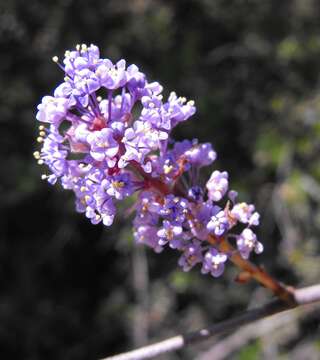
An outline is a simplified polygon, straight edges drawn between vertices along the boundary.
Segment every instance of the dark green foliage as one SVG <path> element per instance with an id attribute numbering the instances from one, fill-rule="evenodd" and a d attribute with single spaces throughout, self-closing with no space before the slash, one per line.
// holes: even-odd
<path id="1" fill-rule="evenodd" d="M 170 249 L 158 256 L 146 250 L 149 267 L 148 291 L 141 288 L 141 275 L 137 266 L 145 256 L 133 247 L 128 215 L 121 216 L 110 229 L 92 225 L 74 210 L 72 194 L 51 187 L 39 179 L 42 172 L 31 155 L 36 149 L 37 123 L 35 119 L 36 106 L 43 95 L 51 93 L 63 74 L 50 60 L 53 55 L 63 56 L 64 50 L 83 42 L 98 44 L 104 56 L 115 60 L 123 57 L 139 65 L 150 79 L 159 80 L 168 92 L 172 90 L 195 100 L 198 110 L 193 120 L 179 126 L 176 132 L 177 139 L 197 137 L 202 141 L 212 142 L 219 155 L 216 168 L 230 171 L 232 187 L 239 190 L 241 199 L 254 202 L 262 216 L 262 225 L 258 233 L 260 240 L 265 246 L 265 253 L 256 259 L 284 282 L 303 285 L 319 281 L 320 179 L 320 97 L 319 93 L 320 51 L 320 4 L 314 0 L 278 1 L 207 0 L 159 1 L 140 0 L 54 1 L 33 0 L 28 2 L 12 0 L 0 3 L 0 102 L 1 153 L 0 192 L 0 354 L 3 359 L 92 359 L 128 349 L 145 341 L 143 322 L 149 322 L 149 339 L 158 339 L 229 317 L 245 308 L 250 300 L 254 303 L 267 299 L 266 292 L 253 292 L 255 284 L 239 285 L 232 282 L 237 272 L 231 265 L 224 276 L 217 280 L 200 275 L 196 269 L 186 275 L 176 268 L 177 255 Z M 278 348 L 274 338 L 273 343 L 279 353 L 294 355 L 302 345 L 317 346 L 312 343 L 319 328 L 319 313 L 316 318 L 305 319 L 291 343 L 288 339 Z M 267 344 L 258 342 L 242 350 L 237 359 L 261 358 Z M 171 356 L 170 359 L 194 359 L 201 346 Z M 133 268 L 139 274 L 134 281 Z"/>

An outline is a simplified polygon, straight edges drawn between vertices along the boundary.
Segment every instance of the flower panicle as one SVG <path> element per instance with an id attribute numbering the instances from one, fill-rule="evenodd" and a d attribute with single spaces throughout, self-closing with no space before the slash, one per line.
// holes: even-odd
<path id="1" fill-rule="evenodd" d="M 137 243 L 145 244 L 160 253 L 167 246 L 181 253 L 178 264 L 187 272 L 197 264 L 202 266 L 201 271 L 216 277 L 222 275 L 226 261 L 231 255 L 220 250 L 207 240 L 209 236 L 214 237 L 218 245 L 220 240 L 229 236 L 234 237 L 239 252 L 246 260 L 252 251 L 259 253 L 264 249 L 251 228 L 259 224 L 259 215 L 252 204 L 236 203 L 236 191 L 229 191 L 228 172 L 214 171 L 204 188 L 199 186 L 199 169 L 215 162 L 217 155 L 210 143 L 199 143 L 196 139 L 176 142 L 171 138 L 171 132 L 178 124 L 187 120 L 196 112 L 194 101 L 178 96 L 172 91 L 167 100 L 162 96 L 163 87 L 157 82 L 150 82 L 135 64 L 127 65 L 124 59 L 114 63 L 109 59 L 100 58 L 98 46 L 77 45 L 76 50 L 66 51 L 62 63 L 56 56 L 52 59 L 64 71 L 64 80 L 54 91 L 53 95 L 44 96 L 38 107 L 36 117 L 41 123 L 37 140 L 42 150 L 34 152 L 34 156 L 40 165 L 46 165 L 49 173 L 41 176 L 51 184 L 60 183 L 64 189 L 72 190 L 76 199 L 76 210 L 83 213 L 93 224 L 102 223 L 108 227 L 113 223 L 116 212 L 116 203 L 136 193 L 135 216 L 133 221 L 134 237 Z M 231 234 L 231 230 L 240 223 L 242 230 L 239 234 Z M 227 205 L 221 205 L 227 197 Z"/>

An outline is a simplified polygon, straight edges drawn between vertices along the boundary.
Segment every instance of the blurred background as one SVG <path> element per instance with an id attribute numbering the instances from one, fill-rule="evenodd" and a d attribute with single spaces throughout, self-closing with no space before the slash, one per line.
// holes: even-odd
<path id="1" fill-rule="evenodd" d="M 177 268 L 178 254 L 170 249 L 158 255 L 133 244 L 130 220 L 120 214 L 112 227 L 94 226 L 82 215 L 75 212 L 73 195 L 40 180 L 42 170 L 31 156 L 38 147 L 36 140 L 38 123 L 35 119 L 36 106 L 44 95 L 52 94 L 63 74 L 51 60 L 54 55 L 63 56 L 64 52 L 79 43 L 97 43 L 103 56 L 116 60 L 124 57 L 130 63 L 137 63 L 149 79 L 161 81 L 167 96 L 171 90 L 196 101 L 197 113 L 190 121 L 180 125 L 175 133 L 176 139 L 193 138 L 212 143 L 219 155 L 214 169 L 229 170 L 232 188 L 239 190 L 241 200 L 255 203 L 263 219 L 257 234 L 266 251 L 254 260 L 283 281 L 296 286 L 312 285 L 320 279 L 320 60 L 320 3 L 315 0 L 246 0 L 181 0 L 177 1 L 151 0 L 42 1 L 0 0 L 0 137 L 1 141 L 0 208 L 0 357 L 4 359 L 96 359 L 197 328 L 232 316 L 247 308 L 268 301 L 270 294 L 253 283 L 242 285 L 233 282 L 237 272 L 233 265 L 228 266 L 225 275 L 218 279 L 200 275 L 199 268 L 185 274 Z M 246 328 L 225 339 L 213 339 L 160 359 L 200 359 L 200 354 L 209 350 L 208 359 L 320 359 L 320 307 L 289 314 L 279 320 L 267 320 L 254 329 Z M 204 181 L 213 168 L 203 172 Z"/>

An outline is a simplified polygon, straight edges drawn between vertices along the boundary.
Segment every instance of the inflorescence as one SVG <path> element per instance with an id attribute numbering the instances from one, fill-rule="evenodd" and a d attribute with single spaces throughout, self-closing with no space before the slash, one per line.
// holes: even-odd
<path id="1" fill-rule="evenodd" d="M 84 44 L 71 51 L 66 51 L 62 64 L 57 57 L 52 58 L 65 73 L 64 81 L 55 90 L 53 96 L 44 96 L 35 117 L 42 123 L 37 141 L 42 144 L 41 151 L 36 151 L 34 155 L 40 165 L 45 164 L 50 171 L 50 175 L 42 175 L 51 185 L 59 181 L 64 189 L 72 190 L 76 197 L 76 210 L 85 214 L 93 224 L 102 223 L 107 226 L 112 225 L 116 212 L 115 203 L 136 193 L 134 227 L 135 242 L 147 245 L 160 253 L 166 245 L 182 253 L 178 262 L 185 272 L 198 264 L 202 265 L 201 273 L 210 273 L 213 277 L 221 276 L 225 263 L 232 254 L 222 252 L 217 245 L 222 238 L 233 238 L 242 257 L 247 259 L 252 250 L 259 254 L 263 249 L 251 227 L 259 224 L 259 216 L 254 206 L 244 202 L 236 203 L 237 192 L 229 191 L 228 172 L 215 170 L 203 189 L 199 184 L 199 168 L 213 164 L 217 154 L 209 143 L 199 144 L 197 140 L 176 142 L 169 136 L 174 127 L 190 118 L 196 111 L 194 102 L 171 92 L 167 100 L 163 100 L 162 87 L 158 82 L 149 82 L 136 65 L 127 66 L 124 59 L 114 64 L 108 59 L 101 59 L 97 46 Z M 237 225 L 238 233 L 230 233 Z"/>

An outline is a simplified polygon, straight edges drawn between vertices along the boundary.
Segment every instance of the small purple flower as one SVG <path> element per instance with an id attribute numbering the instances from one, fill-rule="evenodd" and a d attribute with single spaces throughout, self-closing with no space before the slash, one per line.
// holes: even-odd
<path id="1" fill-rule="evenodd" d="M 75 77 L 74 78 L 75 88 L 79 91 L 80 95 L 81 93 L 86 94 L 91 94 L 93 93 L 100 88 L 100 84 L 98 79 L 94 72 L 93 72 L 88 69 L 83 69 L 76 73 Z"/>
<path id="2" fill-rule="evenodd" d="M 155 150 L 159 148 L 160 141 L 167 140 L 168 138 L 168 133 L 160 130 L 152 126 L 152 124 L 148 121 L 138 121 L 138 120 L 134 122 L 134 136 L 135 142 L 139 148 L 146 148 L 150 150 Z"/>
<path id="3" fill-rule="evenodd" d="M 228 258 L 226 254 L 218 252 L 215 248 L 211 247 L 209 251 L 207 251 L 204 257 L 203 264 L 201 271 L 204 274 L 210 273 L 214 277 L 218 277 L 223 273 L 225 266 L 225 262 L 226 262 Z"/>
<path id="4" fill-rule="evenodd" d="M 69 100 L 64 98 L 57 98 L 49 96 L 43 96 L 41 104 L 37 106 L 38 111 L 36 115 L 37 120 L 48 123 L 54 124 L 58 126 L 65 117 L 70 104 Z"/>
<path id="5" fill-rule="evenodd" d="M 196 186 L 191 187 L 188 191 L 188 197 L 197 202 L 202 200 L 203 198 L 203 191 L 201 187 L 196 185 Z"/>
<path id="6" fill-rule="evenodd" d="M 245 228 L 239 236 L 237 236 L 237 246 L 239 251 L 241 255 L 244 259 L 248 259 L 251 252 L 253 250 L 258 254 L 262 252 L 263 250 L 263 245 L 259 242 L 258 241 L 256 236 L 252 230 L 248 228 Z"/>
<path id="7" fill-rule="evenodd" d="M 122 173 L 106 179 L 102 180 L 101 186 L 104 190 L 109 196 L 114 197 L 118 200 L 122 200 L 126 197 L 130 196 L 133 192 L 134 190 L 132 182 L 131 177 L 128 173 Z"/>
<path id="8" fill-rule="evenodd" d="M 187 102 L 187 99 L 183 97 L 177 97 L 176 93 L 175 92 L 171 92 L 167 103 L 163 106 L 165 111 L 168 113 L 171 119 L 171 126 L 172 128 L 178 124 L 178 123 L 186 120 L 193 115 L 196 111 L 196 109 L 194 105 L 194 101 L 191 100 Z"/>
<path id="9" fill-rule="evenodd" d="M 182 224 L 185 219 L 186 214 L 187 212 L 188 202 L 186 199 L 175 196 L 171 194 L 165 197 L 163 206 L 162 207 L 159 212 L 159 214 L 168 220 L 172 222 L 174 222 L 178 224 Z"/>
<path id="10" fill-rule="evenodd" d="M 88 102 L 88 98 L 83 100 L 82 98 L 83 98 L 85 94 L 77 89 L 75 84 L 74 81 L 67 77 L 66 77 L 64 82 L 62 83 L 55 89 L 54 93 L 54 97 L 57 98 L 65 98 L 69 103 L 69 107 L 70 109 L 74 107 L 76 107 L 77 103 L 86 103 L 86 107 Z M 70 113 L 69 111 L 68 116 Z"/>
<path id="11" fill-rule="evenodd" d="M 141 98 L 144 94 L 146 85 L 146 81 L 145 76 L 142 72 L 140 72 L 138 67 L 133 64 L 128 66 L 127 71 L 127 83 L 126 85 L 129 91 L 134 97 L 137 100 L 141 99 Z"/>
<path id="12" fill-rule="evenodd" d="M 249 226 L 258 226 L 260 222 L 260 214 L 258 212 L 254 212 L 251 217 L 250 217 L 248 222 Z"/>
<path id="13" fill-rule="evenodd" d="M 207 225 L 207 229 L 211 232 L 212 232 L 217 236 L 222 236 L 229 228 L 229 223 L 224 210 L 222 210 L 215 215 L 211 217 L 211 219 Z"/>
<path id="14" fill-rule="evenodd" d="M 191 203 L 190 205 L 190 209 L 192 213 L 192 218 L 188 221 L 191 233 L 198 239 L 202 240 L 206 240 L 208 238 L 209 232 L 207 225 L 213 216 L 217 214 L 221 210 L 218 206 L 214 206 L 209 202 L 203 202 L 199 201 L 201 202 L 195 204 Z"/>
<path id="15" fill-rule="evenodd" d="M 155 160 L 153 162 L 153 167 L 155 176 L 162 176 L 165 182 L 170 183 L 171 183 L 177 173 L 178 173 L 179 169 L 179 165 L 174 157 L 172 153 L 168 152 L 160 159 L 155 157 L 151 160 Z"/>
<path id="16" fill-rule="evenodd" d="M 235 203 L 236 199 L 238 195 L 238 192 L 233 190 L 230 190 L 228 193 L 228 198 L 232 201 L 230 202 Z"/>
<path id="17" fill-rule="evenodd" d="M 84 44 L 78 45 L 75 51 L 65 51 L 65 57 L 63 61 L 64 67 L 65 65 L 65 70 L 66 74 L 73 78 L 75 73 L 76 72 L 86 68 L 94 68 L 99 61 L 99 56 L 100 56 L 98 47 L 92 44 L 88 47 Z"/>
<path id="18" fill-rule="evenodd" d="M 181 156 L 185 156 L 186 152 L 192 148 L 192 146 L 197 144 L 197 140 L 190 141 L 188 140 L 184 140 L 180 142 L 175 142 L 174 145 L 172 152 L 172 154 L 175 159 L 179 159 Z"/>
<path id="19" fill-rule="evenodd" d="M 155 199 L 155 194 L 151 192 L 147 191 L 143 191 L 139 196 L 137 202 L 135 206 L 136 212 L 136 217 L 134 221 L 134 225 L 149 224 L 155 225 L 158 224 L 159 215 L 158 214 L 161 206 Z"/>
<path id="20" fill-rule="evenodd" d="M 224 171 L 225 172 L 221 172 L 217 170 L 212 173 L 212 174 L 209 180 L 206 185 L 208 192 L 208 198 L 211 200 L 216 201 L 220 201 L 226 193 L 228 189 L 228 173 Z"/>
<path id="21" fill-rule="evenodd" d="M 139 244 L 144 244 L 152 248 L 155 252 L 160 253 L 163 249 L 163 247 L 158 244 L 159 239 L 157 235 L 157 231 L 158 231 L 157 227 L 148 225 L 140 225 L 134 228 L 134 235 L 135 241 Z"/>
<path id="22" fill-rule="evenodd" d="M 38 161 L 45 163 L 56 176 L 61 176 L 67 171 L 68 167 L 68 163 L 66 159 L 67 155 L 67 151 L 62 148 L 62 144 L 63 140 L 60 135 L 51 134 L 44 139 L 40 157 L 42 158 Z"/>
<path id="23" fill-rule="evenodd" d="M 105 226 L 111 226 L 113 222 L 116 213 L 116 209 L 111 198 L 107 200 L 99 207 L 100 214 L 101 214 L 102 221 Z"/>
<path id="24" fill-rule="evenodd" d="M 191 149 L 187 150 L 185 154 L 187 158 L 190 162 L 192 164 L 199 167 L 207 166 L 213 163 L 217 157 L 216 152 L 212 149 L 212 145 L 208 143 L 203 143 L 205 144 L 198 144 L 194 145 Z"/>
<path id="25" fill-rule="evenodd" d="M 97 213 L 95 209 L 89 206 L 87 206 L 86 209 L 85 214 L 88 219 L 90 219 L 91 223 L 95 225 L 101 222 L 101 218 L 100 214 Z"/>
<path id="26" fill-rule="evenodd" d="M 183 247 L 183 253 L 181 257 L 179 258 L 178 262 L 179 266 L 181 266 L 185 272 L 190 270 L 192 268 L 197 264 L 202 262 L 203 260 L 202 249 L 201 242 L 196 240 L 193 240 L 192 242 Z"/>
<path id="27" fill-rule="evenodd" d="M 150 151 L 150 148 L 145 144 L 141 138 L 141 136 L 137 137 L 134 129 L 131 128 L 126 129 L 123 137 L 122 142 L 125 146 L 126 151 L 121 157 L 118 164 L 119 168 L 125 168 L 130 161 L 135 161 L 143 165 L 145 157 Z"/>
<path id="28" fill-rule="evenodd" d="M 165 220 L 163 222 L 163 227 L 158 230 L 157 235 L 159 238 L 159 245 L 163 246 L 164 245 L 169 242 L 169 245 L 173 246 L 175 248 L 179 247 L 180 243 L 179 242 L 179 238 L 182 234 L 183 230 L 181 226 L 172 224 L 169 221 Z"/>
<path id="29" fill-rule="evenodd" d="M 256 211 L 255 213 L 255 209 L 254 205 L 245 203 L 246 202 L 242 202 L 242 203 L 235 204 L 230 213 L 233 218 L 234 216 L 234 218 L 242 223 L 252 225 L 259 225 L 259 215 Z"/>
<path id="30" fill-rule="evenodd" d="M 96 70 L 96 75 L 100 82 L 101 86 L 111 90 L 117 89 L 125 85 L 127 80 L 127 75 L 125 70 L 126 64 L 125 60 L 118 61 L 115 65 L 108 59 L 103 59 L 100 63 Z"/>
<path id="31" fill-rule="evenodd" d="M 97 161 L 110 160 L 116 156 L 118 152 L 119 148 L 119 144 L 117 142 L 113 137 L 113 132 L 110 128 L 105 128 L 99 131 L 93 131 L 87 136 L 87 140 L 91 147 L 90 154 L 93 158 L 93 159 Z"/>

